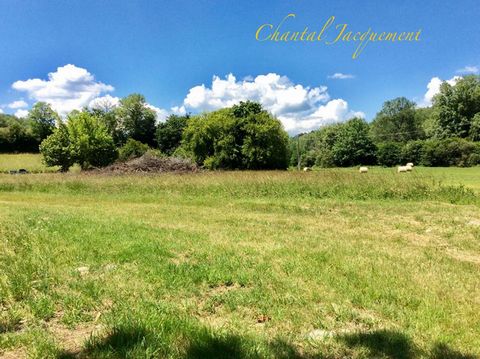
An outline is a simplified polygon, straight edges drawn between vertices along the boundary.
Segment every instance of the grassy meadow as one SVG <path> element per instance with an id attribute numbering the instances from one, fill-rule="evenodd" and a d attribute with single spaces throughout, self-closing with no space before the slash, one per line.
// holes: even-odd
<path id="1" fill-rule="evenodd" d="M 476 358 L 480 356 L 480 167 L 472 168 L 416 168 L 413 173 L 398 174 L 392 169 L 373 168 L 369 173 L 360 175 L 355 169 L 332 169 L 309 172 L 211 172 L 177 175 L 119 176 L 82 173 L 11 175 L 0 173 L 0 357 L 9 358 L 371 358 Z M 1 162 L 0 169 L 18 166 Z"/>

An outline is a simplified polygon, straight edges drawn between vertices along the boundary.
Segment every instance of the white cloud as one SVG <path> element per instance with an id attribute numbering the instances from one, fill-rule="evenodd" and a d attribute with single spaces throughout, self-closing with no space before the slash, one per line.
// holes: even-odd
<path id="1" fill-rule="evenodd" d="M 95 98 L 89 102 L 88 107 L 91 109 L 110 110 L 116 107 L 120 104 L 120 98 L 112 96 L 107 94 L 107 95 Z"/>
<path id="2" fill-rule="evenodd" d="M 171 112 L 174 114 L 182 116 L 186 114 L 187 112 L 185 106 L 181 105 L 183 106 L 175 106 L 171 108 Z"/>
<path id="3" fill-rule="evenodd" d="M 28 116 L 29 112 L 28 110 L 22 109 L 18 109 L 15 113 L 14 115 L 19 118 L 26 118 Z"/>
<path id="4" fill-rule="evenodd" d="M 427 85 L 427 90 L 422 101 L 419 104 L 420 107 L 427 107 L 432 105 L 432 100 L 434 96 L 440 92 L 440 87 L 444 80 L 442 80 L 438 77 L 433 77 L 429 82 Z M 454 77 L 448 80 L 446 80 L 447 83 L 453 86 L 462 77 L 458 76 L 454 76 Z"/>
<path id="5" fill-rule="evenodd" d="M 329 75 L 328 78 L 331 79 L 353 79 L 355 76 L 351 74 L 335 73 L 333 75 Z"/>
<path id="6" fill-rule="evenodd" d="M 480 71 L 480 69 L 476 66 L 464 66 L 466 67 L 457 70 L 456 72 L 460 74 L 478 74 Z"/>
<path id="7" fill-rule="evenodd" d="M 312 87 L 306 87 L 300 84 L 294 84 L 289 78 L 273 73 L 265 75 L 260 75 L 254 78 L 245 78 L 238 82 L 234 75 L 230 73 L 224 80 L 214 75 L 210 89 L 203 84 L 190 89 L 183 102 L 185 109 L 197 111 L 208 111 L 231 106 L 241 101 L 251 100 L 259 102 L 266 109 L 278 117 L 284 125 L 285 129 L 291 133 L 313 130 L 324 124 L 346 120 L 350 116 L 363 114 L 349 111 L 347 101 L 340 99 L 329 101 L 330 97 L 326 86 Z"/>
<path id="8" fill-rule="evenodd" d="M 345 121 L 353 117 L 359 117 L 364 118 L 365 114 L 362 112 L 357 111 L 357 112 L 349 110 L 347 101 L 341 99 L 334 99 L 329 101 L 324 105 L 319 106 L 315 111 L 307 116 L 303 117 L 301 115 L 297 117 L 289 117 L 279 116 L 279 119 L 283 122 L 286 129 L 291 132 L 306 132 L 320 127 L 325 124 Z"/>
<path id="9" fill-rule="evenodd" d="M 95 98 L 106 92 L 110 92 L 114 90 L 113 86 L 96 81 L 93 75 L 85 69 L 69 64 L 62 67 L 58 67 L 56 71 L 49 73 L 47 80 L 36 78 L 23 81 L 17 81 L 12 84 L 12 88 L 16 90 L 26 92 L 30 98 L 36 101 L 41 101 L 49 103 L 60 115 L 64 116 L 69 112 L 75 109 L 80 109 L 87 105 Z"/>
<path id="10" fill-rule="evenodd" d="M 157 121 L 161 122 L 165 121 L 165 120 L 169 114 L 169 113 L 167 110 L 153 106 L 153 105 L 147 103 L 146 106 L 148 108 L 152 110 L 156 113 L 157 117 Z"/>
<path id="11" fill-rule="evenodd" d="M 22 100 L 16 100 L 18 101 L 13 101 L 13 102 L 7 105 L 10 109 L 17 109 L 24 108 L 28 107 L 28 103 Z"/>
<path id="12" fill-rule="evenodd" d="M 4 112 L 1 108 L 0 110 L 0 114 L 3 114 Z"/>

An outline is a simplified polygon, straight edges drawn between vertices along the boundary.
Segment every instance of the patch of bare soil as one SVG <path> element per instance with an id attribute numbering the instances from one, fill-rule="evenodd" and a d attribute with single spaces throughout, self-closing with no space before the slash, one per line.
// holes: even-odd
<path id="1" fill-rule="evenodd" d="M 169 172 L 180 173 L 197 172 L 201 169 L 194 163 L 187 159 L 172 157 L 158 157 L 148 153 L 147 153 L 142 156 L 125 162 L 118 162 L 104 168 L 91 171 L 93 173 L 118 174 L 141 173 L 164 173 Z"/>

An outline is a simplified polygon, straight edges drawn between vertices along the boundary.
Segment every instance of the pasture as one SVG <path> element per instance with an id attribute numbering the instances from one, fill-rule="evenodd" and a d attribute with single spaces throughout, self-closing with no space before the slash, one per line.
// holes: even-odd
<path id="1" fill-rule="evenodd" d="M 185 175 L 113 176 L 76 173 L 15 175 L 0 174 L 0 357 L 12 358 L 312 358 L 474 358 L 480 356 L 480 210 L 480 167 L 464 169 L 416 168 L 413 173 L 398 174 L 392 169 L 374 168 L 362 176 L 354 169 L 332 169 L 307 172 L 209 172 Z M 2 164 L 1 169 L 14 166 Z"/>

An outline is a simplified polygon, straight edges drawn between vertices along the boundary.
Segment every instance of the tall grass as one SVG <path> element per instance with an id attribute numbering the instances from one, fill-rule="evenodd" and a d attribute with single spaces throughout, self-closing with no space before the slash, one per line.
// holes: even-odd
<path id="1" fill-rule="evenodd" d="M 431 176 L 411 174 L 399 175 L 390 173 L 372 174 L 361 174 L 339 170 L 331 170 L 323 172 L 306 173 L 286 172 L 209 172 L 197 174 L 172 175 L 168 174 L 160 175 L 114 176 L 108 175 L 73 174 L 60 175 L 22 176 L 2 177 L 0 183 L 0 192 L 33 192 L 75 194 L 106 196 L 115 195 L 142 198 L 174 195 L 200 198 L 201 197 L 216 196 L 228 198 L 273 198 L 284 199 L 293 198 L 355 200 L 407 200 L 414 201 L 433 200 L 463 204 L 475 204 L 479 202 L 479 196 L 472 190 L 462 185 L 445 185 Z"/>

